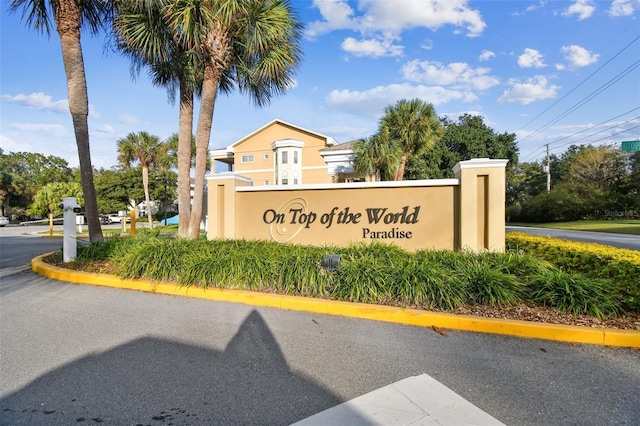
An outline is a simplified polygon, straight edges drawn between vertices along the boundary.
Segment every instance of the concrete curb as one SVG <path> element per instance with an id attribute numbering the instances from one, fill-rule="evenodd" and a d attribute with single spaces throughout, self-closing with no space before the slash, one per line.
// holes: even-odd
<path id="1" fill-rule="evenodd" d="M 49 265 L 42 260 L 46 254 L 34 258 L 31 263 L 32 271 L 49 278 L 80 284 L 87 284 L 162 294 L 189 297 L 308 312 L 373 320 L 409 325 L 498 334 L 559 341 L 623 347 L 640 348 L 640 331 L 603 328 L 595 328 L 478 317 L 368 304 L 347 302 L 237 290 L 213 288 L 204 289 L 146 280 L 126 279 L 111 275 L 81 272 Z"/>

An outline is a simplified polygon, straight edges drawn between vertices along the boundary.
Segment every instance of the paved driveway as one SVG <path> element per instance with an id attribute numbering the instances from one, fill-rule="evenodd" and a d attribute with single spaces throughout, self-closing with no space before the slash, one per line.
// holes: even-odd
<path id="1" fill-rule="evenodd" d="M 0 234 L 0 424 L 59 425 L 92 423 L 115 424 L 290 424 L 335 405 L 400 380 L 425 373 L 499 420 L 510 425 L 578 424 L 582 425 L 637 424 L 640 417 L 640 351 L 450 331 L 444 336 L 429 329 L 306 313 L 65 283 L 46 279 L 31 272 L 21 260 L 52 248 L 50 240 Z"/>
<path id="2" fill-rule="evenodd" d="M 640 250 L 640 236 L 636 235 L 581 231 L 564 230 L 543 228 L 526 227 L 506 226 L 507 232 L 522 232 L 534 235 L 547 236 L 555 237 L 569 240 L 585 242 L 592 242 L 605 245 L 609 245 L 614 247 L 623 248 L 634 250 Z"/>

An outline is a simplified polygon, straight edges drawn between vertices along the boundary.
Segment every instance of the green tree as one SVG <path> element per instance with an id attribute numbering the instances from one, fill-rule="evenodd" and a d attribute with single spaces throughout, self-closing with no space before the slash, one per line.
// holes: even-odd
<path id="1" fill-rule="evenodd" d="M 287 0 L 198 0 L 168 1 L 160 0 L 156 2 L 139 2 L 138 5 L 155 3 L 159 8 L 146 7 L 146 13 L 154 13 L 159 10 L 157 32 L 168 34 L 173 43 L 148 43 L 131 36 L 132 32 L 120 31 L 122 42 L 131 52 L 138 51 L 143 62 L 153 66 L 176 62 L 177 66 L 170 69 L 184 69 L 185 59 L 181 52 L 196 60 L 202 71 L 202 81 L 198 122 L 196 132 L 196 154 L 194 194 L 187 234 L 188 238 L 198 238 L 202 211 L 204 180 L 214 107 L 218 91 L 228 93 L 237 87 L 241 93 L 247 93 L 257 106 L 267 105 L 273 96 L 284 93 L 293 83 L 293 73 L 299 65 L 300 55 L 299 43 L 302 27 Z M 192 133 L 185 130 L 187 119 L 183 117 L 181 108 L 178 176 L 179 200 L 186 194 L 183 169 L 180 165 L 187 164 L 191 155 L 180 155 L 186 147 Z M 127 14 L 122 14 L 122 23 L 128 19 Z M 182 81 L 179 77 L 182 103 Z M 181 206 L 181 227 L 184 213 Z M 185 235 L 182 228 L 180 234 Z"/>
<path id="2" fill-rule="evenodd" d="M 138 162 L 141 166 L 146 210 L 150 228 L 153 228 L 153 216 L 151 213 L 151 204 L 149 190 L 149 167 L 157 163 L 166 149 L 166 145 L 161 143 L 159 137 L 151 135 L 146 132 L 142 131 L 137 133 L 132 132 L 117 141 L 118 160 L 123 167 L 128 168 L 134 163 Z"/>
<path id="3" fill-rule="evenodd" d="M 389 140 L 389 136 L 388 132 L 374 134 L 370 138 L 358 140 L 354 146 L 354 155 L 355 153 L 354 168 L 356 173 L 362 176 L 366 176 L 370 181 L 382 181 L 393 180 L 402 156 L 402 149 L 399 143 L 393 140 Z"/>
<path id="4" fill-rule="evenodd" d="M 45 216 L 48 214 L 54 214 L 59 210 L 59 204 L 67 197 L 75 197 L 78 204 L 82 206 L 84 203 L 83 195 L 81 186 L 77 183 L 73 182 L 54 182 L 46 185 L 38 191 L 34 198 L 33 202 L 29 208 L 29 214 Z"/>
<path id="5" fill-rule="evenodd" d="M 50 34 L 52 15 L 60 39 L 69 97 L 69 108 L 72 119 L 78 152 L 87 221 L 91 242 L 103 242 L 103 237 L 99 219 L 89 144 L 88 117 L 89 108 L 86 78 L 81 43 L 81 29 L 86 29 L 95 34 L 109 19 L 112 3 L 101 0 L 11 0 L 10 11 L 13 13 L 21 9 L 23 18 L 26 18 L 27 24 L 42 33 Z"/>
<path id="6" fill-rule="evenodd" d="M 418 99 L 407 100 L 403 99 L 385 109 L 385 113 L 380 122 L 380 133 L 388 132 L 390 140 L 398 141 L 402 149 L 402 155 L 393 180 L 403 180 L 408 159 L 412 155 L 419 155 L 426 149 L 431 148 L 442 135 L 444 131 L 436 115 L 433 105 Z"/>
<path id="7" fill-rule="evenodd" d="M 95 176 L 95 182 L 99 211 L 102 213 L 107 214 L 135 208 L 140 200 L 144 199 L 144 190 L 142 182 L 142 171 L 141 167 L 136 167 L 132 168 L 123 168 L 101 169 L 96 171 Z"/>
<path id="8" fill-rule="evenodd" d="M 47 156 L 37 153 L 22 152 L 8 153 L 1 152 L 0 157 L 0 172 L 2 176 L 0 183 L 0 194 L 3 213 L 14 215 L 24 213 L 33 200 L 36 193 L 46 184 L 52 182 L 70 182 L 74 180 L 74 174 L 65 159 L 54 156 Z"/>
<path id="9" fill-rule="evenodd" d="M 509 160 L 507 167 L 508 174 L 514 170 L 518 163 L 518 150 L 515 134 L 504 133 L 498 134 L 491 128 L 485 124 L 482 117 L 464 114 L 455 121 L 447 119 L 443 120 L 445 131 L 442 140 L 448 151 L 455 154 L 456 162 L 477 158 L 505 159 Z"/>

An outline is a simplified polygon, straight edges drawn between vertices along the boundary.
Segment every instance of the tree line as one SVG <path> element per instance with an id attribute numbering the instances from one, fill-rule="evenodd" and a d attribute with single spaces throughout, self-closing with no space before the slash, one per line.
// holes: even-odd
<path id="1" fill-rule="evenodd" d="M 151 200 L 161 200 L 166 211 L 166 203 L 175 201 L 177 185 L 177 134 L 172 135 L 165 141 L 154 135 L 142 131 L 130 133 L 116 142 L 118 155 L 118 166 L 108 169 L 94 169 L 92 174 L 97 198 L 98 211 L 103 214 L 135 208 L 144 199 L 147 213 L 151 212 Z M 10 216 L 16 220 L 26 220 L 34 216 L 45 217 L 50 214 L 60 214 L 58 205 L 62 198 L 70 196 L 76 197 L 82 206 L 86 205 L 82 191 L 80 169 L 69 167 L 67 161 L 58 157 L 26 152 L 4 153 L 0 148 L 0 170 L 2 178 L 0 185 L 0 206 L 3 215 Z M 148 214 L 151 228 L 153 226 L 152 217 Z"/>

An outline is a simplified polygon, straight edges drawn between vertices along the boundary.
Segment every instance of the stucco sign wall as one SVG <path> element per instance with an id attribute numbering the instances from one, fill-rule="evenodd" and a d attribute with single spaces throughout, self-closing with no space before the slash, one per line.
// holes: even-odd
<path id="1" fill-rule="evenodd" d="M 232 173 L 208 176 L 208 211 L 207 238 L 236 238 L 272 240 L 277 242 L 319 245 L 345 245 L 350 243 L 378 241 L 397 245 L 409 250 L 428 249 L 444 249 L 453 250 L 464 247 L 475 249 L 504 249 L 504 160 L 472 160 L 475 172 L 462 162 L 455 179 L 414 181 L 287 186 L 252 186 L 250 180 Z M 496 217 L 500 217 L 502 232 L 495 236 L 489 228 Z M 472 190 L 462 191 L 465 179 Z M 488 200 L 491 196 L 499 198 L 498 202 Z"/>

